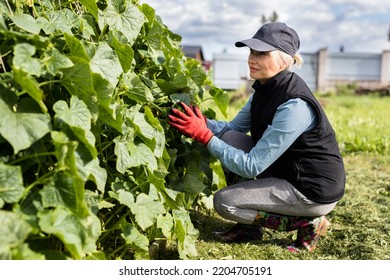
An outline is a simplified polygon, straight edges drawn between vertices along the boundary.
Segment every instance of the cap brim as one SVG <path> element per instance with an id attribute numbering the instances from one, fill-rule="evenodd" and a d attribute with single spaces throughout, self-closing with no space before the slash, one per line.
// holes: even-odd
<path id="1" fill-rule="evenodd" d="M 271 51 L 276 50 L 278 49 L 264 42 L 254 38 L 252 38 L 250 39 L 244 40 L 236 42 L 235 45 L 237 47 L 244 47 L 246 46 L 254 50 L 259 51 Z"/>

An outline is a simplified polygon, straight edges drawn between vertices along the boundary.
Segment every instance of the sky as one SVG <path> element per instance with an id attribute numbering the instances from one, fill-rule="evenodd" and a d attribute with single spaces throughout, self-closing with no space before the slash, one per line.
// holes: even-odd
<path id="1" fill-rule="evenodd" d="M 261 19 L 263 15 L 269 17 L 274 11 L 279 16 L 278 20 L 285 23 L 297 31 L 301 41 L 300 53 L 315 53 L 321 48 L 327 48 L 329 52 L 338 52 L 342 45 L 345 52 L 380 53 L 384 50 L 390 50 L 390 42 L 388 38 L 390 23 L 390 0 L 384 0 L 274 0 L 270 1 L 248 0 L 140 0 L 140 3 L 145 3 L 151 6 L 162 19 L 163 23 L 172 31 L 181 36 L 183 45 L 201 45 L 206 60 L 212 60 L 213 54 L 224 52 L 242 54 L 247 52 L 247 48 L 235 48 L 234 43 L 240 40 L 251 38 L 261 26 Z"/>

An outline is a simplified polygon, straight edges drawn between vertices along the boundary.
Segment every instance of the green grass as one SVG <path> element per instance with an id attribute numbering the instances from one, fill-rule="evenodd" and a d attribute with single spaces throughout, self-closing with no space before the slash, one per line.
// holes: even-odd
<path id="1" fill-rule="evenodd" d="M 263 241 L 255 243 L 231 244 L 220 243 L 211 232 L 229 228 L 232 223 L 219 217 L 213 210 L 204 210 L 194 211 L 192 218 L 194 225 L 201 232 L 197 244 L 198 256 L 193 258 L 206 260 L 215 259 L 252 260 L 257 259 L 282 260 L 298 259 L 309 260 L 390 260 L 390 150 L 389 146 L 390 126 L 390 98 L 381 98 L 373 96 L 333 96 L 329 97 L 318 96 L 335 130 L 344 158 L 347 177 L 346 194 L 333 211 L 327 216 L 332 224 L 326 236 L 321 238 L 315 252 L 311 253 L 304 252 L 297 254 L 289 253 L 284 247 L 290 244 L 294 233 L 273 231 L 266 228 Z M 229 106 L 229 118 L 234 116 L 236 111 L 245 103 L 245 99 L 240 99 Z M 174 259 L 178 257 L 171 253 L 168 245 L 167 250 L 160 257 L 164 259 Z"/>
<path id="2" fill-rule="evenodd" d="M 322 103 L 327 114 L 337 134 L 340 147 L 344 153 L 367 152 L 377 154 L 390 154 L 390 127 L 389 123 L 390 119 L 390 97 L 366 96 L 354 96 L 348 95 L 346 96 L 319 97 L 320 102 Z"/>

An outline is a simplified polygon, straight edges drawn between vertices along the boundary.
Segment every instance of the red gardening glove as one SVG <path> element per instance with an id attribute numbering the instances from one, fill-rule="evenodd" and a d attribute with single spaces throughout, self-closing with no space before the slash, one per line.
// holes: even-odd
<path id="1" fill-rule="evenodd" d="M 194 106 L 192 109 L 188 106 L 182 102 L 179 102 L 180 106 L 184 109 L 184 113 L 177 109 L 171 109 L 171 113 L 168 115 L 169 119 L 169 124 L 183 134 L 191 138 L 204 145 L 208 145 L 207 144 L 214 134 L 207 128 L 206 119 L 198 108 Z"/>

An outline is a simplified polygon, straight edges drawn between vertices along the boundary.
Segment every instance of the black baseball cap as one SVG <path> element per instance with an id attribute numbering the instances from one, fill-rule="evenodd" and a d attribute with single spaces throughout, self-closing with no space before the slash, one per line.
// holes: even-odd
<path id="1" fill-rule="evenodd" d="M 237 47 L 242 47 L 246 46 L 254 50 L 263 52 L 266 51 L 280 50 L 294 57 L 298 50 L 300 46 L 300 40 L 298 35 L 295 30 L 289 27 L 285 23 L 277 22 L 271 22 L 273 23 L 268 23 L 262 26 L 261 27 L 252 38 L 236 42 L 235 45 Z"/>

